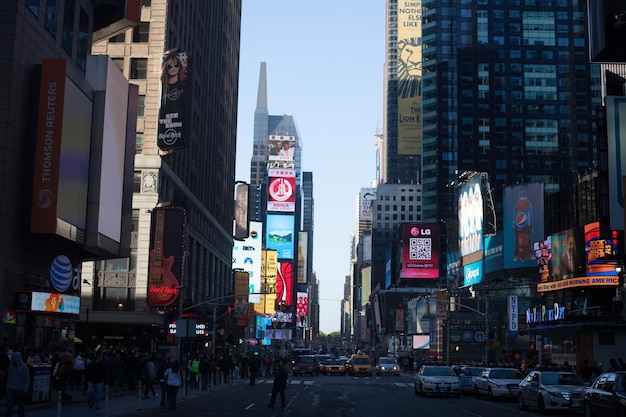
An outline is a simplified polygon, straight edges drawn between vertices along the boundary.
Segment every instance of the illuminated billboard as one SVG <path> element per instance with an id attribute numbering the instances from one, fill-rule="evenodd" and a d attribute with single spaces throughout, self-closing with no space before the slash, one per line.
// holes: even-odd
<path id="1" fill-rule="evenodd" d="M 60 313 L 79 314 L 80 310 L 80 297 L 63 294 L 40 292 L 32 292 L 31 305 L 30 309 L 33 311 L 38 311 Z"/>
<path id="2" fill-rule="evenodd" d="M 307 269 L 308 261 L 308 232 L 299 231 L 298 246 L 298 256 L 297 283 L 304 284 L 308 283 L 308 267 Z"/>
<path id="3" fill-rule="evenodd" d="M 610 97 L 606 97 L 607 145 L 608 180 L 609 184 L 608 189 L 612 191 L 608 193 L 609 203 L 610 224 L 609 226 L 611 230 L 624 230 L 625 221 L 624 200 L 624 191 L 626 187 L 624 180 L 626 176 L 626 146 L 624 146 L 626 139 L 626 97 Z"/>
<path id="4" fill-rule="evenodd" d="M 544 239 L 544 183 L 528 183 L 528 184 L 504 187 L 503 209 L 504 253 L 504 268 L 513 268 L 532 267 L 537 265 L 532 244 Z"/>
<path id="5" fill-rule="evenodd" d="M 618 240 L 616 233 L 612 233 L 611 238 L 604 238 L 600 236 L 600 222 L 594 222 L 584 226 L 585 257 L 586 261 L 586 276 L 619 276 L 615 269 L 619 262 L 614 259 L 612 260 L 609 258 L 615 258 L 618 253 Z"/>
<path id="6" fill-rule="evenodd" d="M 422 33 L 421 24 L 421 1 L 404 2 L 403 7 L 398 6 L 397 17 L 397 75 L 398 79 L 397 90 L 398 119 L 397 124 L 398 146 L 397 151 L 399 155 L 420 155 L 422 142 L 421 127 L 421 102 L 422 46 L 421 37 Z"/>
<path id="7" fill-rule="evenodd" d="M 482 259 L 483 255 L 483 200 L 481 186 L 482 177 L 479 176 L 469 181 L 460 187 L 458 199 L 459 247 L 460 254 L 463 259 L 463 263 L 466 264 Z M 467 259 L 466 257 L 473 254 L 477 254 Z"/>
<path id="8" fill-rule="evenodd" d="M 279 259 L 294 259 L 294 216 L 290 215 L 268 214 L 266 218 L 266 249 L 271 250 L 277 250 Z"/>
<path id="9" fill-rule="evenodd" d="M 190 75 L 188 69 L 189 58 L 187 53 L 174 48 L 165 52 L 162 59 L 161 66 L 161 100 L 159 114 L 157 145 L 161 150 L 168 151 L 183 148 L 186 142 L 185 131 L 185 121 L 188 98 L 189 94 L 186 90 Z"/>
<path id="10" fill-rule="evenodd" d="M 148 305 L 152 307 L 164 307 L 172 305 L 178 298 L 180 285 L 183 269 L 183 255 L 185 251 L 186 233 L 186 213 L 184 209 L 179 207 L 158 207 L 152 210 L 150 253 L 148 281 Z"/>
<path id="11" fill-rule="evenodd" d="M 249 301 L 253 303 L 260 303 L 260 295 L 255 293 L 261 292 L 262 247 L 263 223 L 254 221 L 250 223 L 250 233 L 248 237 L 242 241 L 234 241 L 233 249 L 232 268 L 246 271 L 249 275 Z"/>
<path id="12" fill-rule="evenodd" d="M 584 238 L 582 229 L 578 228 L 574 228 L 551 235 L 551 245 L 552 249 L 551 276 L 554 280 L 562 279 L 586 275 L 585 265 Z"/>
<path id="13" fill-rule="evenodd" d="M 284 172 L 288 172 L 291 174 L 285 174 L 286 176 L 275 177 L 269 176 L 267 207 L 268 212 L 295 212 L 296 190 L 296 185 L 295 170 L 283 170 Z"/>
<path id="14" fill-rule="evenodd" d="M 293 295 L 295 276 L 293 263 L 289 261 L 279 261 L 277 266 L 276 289 L 276 301 L 277 305 L 289 306 L 293 306 L 294 302 Z"/>
<path id="15" fill-rule="evenodd" d="M 235 198 L 234 239 L 244 239 L 249 236 L 249 216 L 248 212 L 249 194 L 249 184 L 243 183 L 237 183 L 235 191 Z"/>
<path id="16" fill-rule="evenodd" d="M 483 266 L 484 261 L 481 260 L 467 265 L 463 265 L 463 286 L 469 286 L 483 282 L 484 275 Z"/>
<path id="17" fill-rule="evenodd" d="M 307 327 L 308 309 L 308 294 L 305 292 L 297 292 L 296 317 L 296 327 Z"/>
<path id="18" fill-rule="evenodd" d="M 249 304 L 248 291 L 249 286 L 248 277 L 248 273 L 244 271 L 234 271 L 234 292 L 235 294 L 233 302 L 234 303 L 233 316 L 236 318 L 238 326 L 245 326 L 248 324 L 249 310 Z"/>
<path id="19" fill-rule="evenodd" d="M 501 270 L 503 269 L 503 234 L 500 232 L 491 236 L 484 237 L 484 270 L 485 274 Z"/>
<path id="20" fill-rule="evenodd" d="M 406 278 L 410 279 L 419 278 L 424 278 L 431 279 L 439 277 L 439 224 L 402 224 L 402 257 L 401 278 Z"/>
<path id="21" fill-rule="evenodd" d="M 551 239 L 550 235 L 547 239 L 534 243 L 533 247 L 539 270 L 540 280 L 541 282 L 545 282 L 549 280 L 550 272 L 550 267 L 552 256 L 552 250 Z"/>
<path id="22" fill-rule="evenodd" d="M 273 250 L 262 250 L 261 269 L 261 289 L 260 302 L 254 304 L 254 309 L 257 314 L 273 314 L 275 311 L 276 289 L 277 273 L 278 263 L 277 252 Z"/>
<path id="23" fill-rule="evenodd" d="M 290 162 L 295 160 L 295 136 L 281 135 L 271 135 L 268 140 L 269 154 L 268 161 L 277 161 Z"/>

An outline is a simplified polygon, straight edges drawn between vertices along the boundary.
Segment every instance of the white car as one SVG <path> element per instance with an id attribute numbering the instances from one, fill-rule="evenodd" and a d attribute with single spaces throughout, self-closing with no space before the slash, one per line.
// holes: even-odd
<path id="1" fill-rule="evenodd" d="M 516 399 L 518 395 L 519 387 L 520 382 L 524 379 L 524 375 L 517 368 L 486 368 L 476 379 L 474 383 L 474 393 L 477 399 L 485 395 L 491 400 L 498 398 L 509 399 Z"/>
<path id="2" fill-rule="evenodd" d="M 476 379 L 486 368 L 478 366 L 469 366 L 463 365 L 463 366 L 453 368 L 459 377 L 460 382 L 461 386 L 461 392 L 465 394 L 474 394 L 474 383 Z"/>
<path id="3" fill-rule="evenodd" d="M 529 407 L 537 407 L 540 411 L 551 410 L 565 410 L 582 411 L 582 404 L 581 400 L 582 392 L 585 387 L 584 382 L 575 374 L 571 372 L 557 371 L 532 371 L 519 385 L 518 405 L 521 410 L 525 410 Z"/>
<path id="4" fill-rule="evenodd" d="M 415 376 L 414 385 L 414 389 L 415 395 L 419 395 L 426 396 L 430 394 L 435 395 L 442 395 L 460 397 L 461 394 L 459 378 L 449 366 L 427 365 L 422 365 Z"/>

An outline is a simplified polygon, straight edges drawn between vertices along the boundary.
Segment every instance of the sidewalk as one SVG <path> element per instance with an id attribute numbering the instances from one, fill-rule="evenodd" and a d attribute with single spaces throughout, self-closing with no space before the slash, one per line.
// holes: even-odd
<path id="1" fill-rule="evenodd" d="M 67 394 L 72 395 L 72 401 L 57 402 L 57 392 L 52 392 L 50 401 L 26 405 L 26 417 L 69 417 L 102 416 L 108 417 L 124 415 L 131 413 L 139 413 L 160 408 L 160 388 L 155 388 L 158 396 L 145 399 L 135 391 L 127 388 L 117 393 L 109 392 L 107 402 L 105 391 L 100 402 L 99 410 L 89 409 L 88 404 L 88 394 L 83 395 L 82 388 L 66 389 Z M 216 386 L 205 391 L 184 387 L 178 392 L 178 401 L 212 394 L 241 384 L 241 380 L 236 380 L 231 384 L 227 384 Z M 5 417 L 6 402 L 4 396 L 0 401 L 0 417 Z M 13 408 L 13 416 L 17 416 L 17 409 Z"/>

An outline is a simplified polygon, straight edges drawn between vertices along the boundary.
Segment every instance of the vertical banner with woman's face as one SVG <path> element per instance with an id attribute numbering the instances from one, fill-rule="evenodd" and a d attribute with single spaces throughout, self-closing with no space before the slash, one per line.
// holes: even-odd
<path id="1" fill-rule="evenodd" d="M 160 149 L 166 151 L 183 148 L 185 144 L 185 137 L 184 132 L 185 118 L 188 96 L 186 89 L 189 80 L 188 65 L 188 54 L 175 48 L 165 52 L 161 64 L 161 102 L 159 111 L 159 115 L 157 145 Z"/>

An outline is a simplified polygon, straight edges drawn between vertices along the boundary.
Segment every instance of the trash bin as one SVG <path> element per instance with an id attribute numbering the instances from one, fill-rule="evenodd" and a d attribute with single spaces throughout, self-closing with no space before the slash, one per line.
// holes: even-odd
<path id="1" fill-rule="evenodd" d="M 30 384 L 28 396 L 26 400 L 26 404 L 32 404 L 50 401 L 50 387 L 52 367 L 47 364 L 41 364 L 37 365 L 29 365 L 30 375 Z"/>

